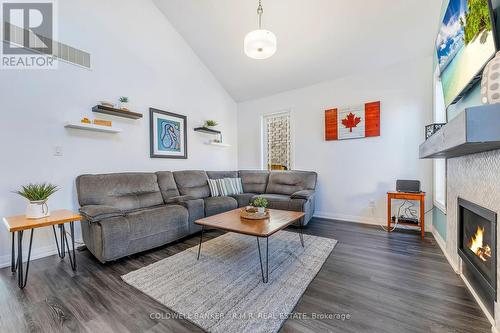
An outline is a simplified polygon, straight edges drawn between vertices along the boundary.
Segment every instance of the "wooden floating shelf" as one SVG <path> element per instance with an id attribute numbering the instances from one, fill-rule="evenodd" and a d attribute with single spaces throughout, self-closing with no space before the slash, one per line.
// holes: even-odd
<path id="1" fill-rule="evenodd" d="M 221 132 L 217 130 L 212 129 L 205 127 L 196 127 L 198 128 L 194 128 L 194 131 L 200 132 L 208 134 L 216 135 L 221 134 Z"/>
<path id="2" fill-rule="evenodd" d="M 440 129 L 423 143 L 419 146 L 419 156 L 421 159 L 428 158 L 450 158 L 483 152 L 493 150 L 500 149 L 500 104 L 494 104 L 467 108 Z"/>
<path id="3" fill-rule="evenodd" d="M 215 142 L 211 141 L 205 144 L 210 145 L 222 147 L 231 147 L 231 145 L 223 143 Z"/>
<path id="4" fill-rule="evenodd" d="M 139 119 L 143 117 L 143 115 L 139 113 L 136 113 L 131 111 L 127 111 L 122 109 L 118 109 L 106 106 L 101 105 L 97 105 L 92 108 L 93 112 L 111 115 L 125 118 L 134 119 Z"/>
<path id="5" fill-rule="evenodd" d="M 122 131 L 122 130 L 111 126 L 107 126 L 91 124 L 83 123 L 78 123 L 66 122 L 64 126 L 65 128 L 69 128 L 83 130 L 100 132 L 113 133 L 118 133 Z"/>

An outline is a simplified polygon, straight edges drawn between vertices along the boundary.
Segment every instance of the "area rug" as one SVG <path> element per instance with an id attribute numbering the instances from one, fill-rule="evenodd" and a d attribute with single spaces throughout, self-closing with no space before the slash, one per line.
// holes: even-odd
<path id="1" fill-rule="evenodd" d="M 122 276 L 124 281 L 163 304 L 178 314 L 208 332 L 277 332 L 289 315 L 310 283 L 319 271 L 336 244 L 336 240 L 308 235 L 304 235 L 305 248 L 302 247 L 297 233 L 280 231 L 269 238 L 269 283 L 263 284 L 256 237 L 228 233 L 203 243 L 200 259 L 196 260 L 198 247 L 194 247 L 145 267 Z M 265 240 L 261 239 L 261 249 L 265 255 Z"/>

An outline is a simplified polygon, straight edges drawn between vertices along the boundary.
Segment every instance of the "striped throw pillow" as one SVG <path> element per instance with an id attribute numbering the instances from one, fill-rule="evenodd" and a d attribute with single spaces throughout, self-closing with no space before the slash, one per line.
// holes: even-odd
<path id="1" fill-rule="evenodd" d="M 224 179 L 218 179 L 217 182 L 219 192 L 221 196 L 228 196 L 233 194 L 233 191 L 226 178 Z"/>
<path id="2" fill-rule="evenodd" d="M 243 193 L 243 189 L 242 185 L 241 178 L 226 178 L 222 179 L 209 179 L 209 186 L 212 197 L 223 196 L 229 196 Z"/>
<path id="3" fill-rule="evenodd" d="M 241 178 L 225 178 L 224 180 L 226 183 L 226 187 L 230 188 L 231 194 L 232 195 L 239 194 L 243 193 L 243 190 Z"/>
<path id="4" fill-rule="evenodd" d="M 221 196 L 218 186 L 217 181 L 216 179 L 208 179 L 208 183 L 210 190 L 211 195 L 212 197 L 216 197 Z"/>

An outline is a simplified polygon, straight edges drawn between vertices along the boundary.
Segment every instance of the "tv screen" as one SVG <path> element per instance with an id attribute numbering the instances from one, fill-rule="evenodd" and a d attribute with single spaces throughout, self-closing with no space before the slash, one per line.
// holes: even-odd
<path id="1" fill-rule="evenodd" d="M 487 63 L 494 55 L 496 51 L 496 42 L 493 30 L 493 21 L 490 0 L 450 0 L 442 22 L 436 42 L 437 56 L 446 107 L 456 102 L 466 91 L 470 83 L 480 74 Z"/>

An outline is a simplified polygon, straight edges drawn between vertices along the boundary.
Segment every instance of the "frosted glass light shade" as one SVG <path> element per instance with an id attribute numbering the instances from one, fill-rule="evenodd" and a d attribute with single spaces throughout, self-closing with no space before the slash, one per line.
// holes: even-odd
<path id="1" fill-rule="evenodd" d="M 277 48 L 276 43 L 277 45 L 276 37 L 273 32 L 266 30 L 260 29 L 249 32 L 245 37 L 244 42 L 244 51 L 247 56 L 254 59 L 265 59 L 270 57 L 275 54 Z"/>

